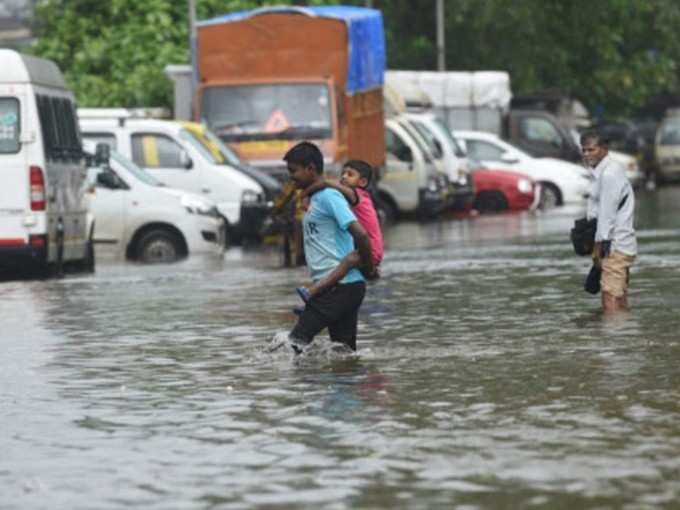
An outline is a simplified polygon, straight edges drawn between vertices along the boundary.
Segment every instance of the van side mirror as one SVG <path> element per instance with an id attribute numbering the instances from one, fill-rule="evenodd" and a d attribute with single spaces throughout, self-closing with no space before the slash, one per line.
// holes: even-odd
<path id="1" fill-rule="evenodd" d="M 182 149 L 179 156 L 180 162 L 181 167 L 187 170 L 191 169 L 193 166 L 193 161 L 189 155 L 186 150 Z"/>
<path id="2" fill-rule="evenodd" d="M 110 147 L 107 143 L 96 143 L 95 160 L 95 166 L 108 167 L 110 159 Z"/>
<path id="3" fill-rule="evenodd" d="M 97 184 L 104 188 L 113 189 L 117 189 L 121 187 L 120 182 L 117 176 L 113 172 L 104 170 L 98 173 L 96 179 Z"/>
<path id="4" fill-rule="evenodd" d="M 397 155 L 398 159 L 402 161 L 409 162 L 409 163 L 413 161 L 413 154 L 410 148 L 410 147 L 404 145 Z"/>

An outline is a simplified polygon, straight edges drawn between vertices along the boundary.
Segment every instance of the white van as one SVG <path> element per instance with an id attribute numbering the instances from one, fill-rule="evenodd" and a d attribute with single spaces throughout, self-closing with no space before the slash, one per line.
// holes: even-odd
<path id="1" fill-rule="evenodd" d="M 153 177 L 104 143 L 85 141 L 83 145 L 88 161 L 88 179 L 91 185 L 90 192 L 91 209 L 96 217 L 95 243 L 109 244 L 126 258 L 147 263 L 172 262 L 190 255 L 200 253 L 222 255 L 224 248 L 224 222 L 213 203 L 200 196 L 183 191 L 165 187 Z"/>
<path id="2" fill-rule="evenodd" d="M 56 267 L 59 271 L 64 263 L 77 262 L 85 269 L 94 270 L 94 253 L 91 240 L 93 226 L 88 214 L 85 194 L 87 183 L 73 93 L 68 89 L 59 68 L 50 61 L 20 54 L 12 50 L 0 49 L 0 167 L 2 178 L 0 189 L 0 266 L 11 267 L 33 265 L 46 269 Z"/>
<path id="3" fill-rule="evenodd" d="M 385 138 L 387 155 L 385 172 L 378 183 L 379 208 L 384 220 L 389 222 L 401 213 L 414 213 L 423 218 L 433 217 L 445 208 L 448 182 L 439 175 L 428 152 L 424 150 L 409 132 L 400 122 L 400 115 L 385 120 Z"/>
<path id="4" fill-rule="evenodd" d="M 185 190 L 205 197 L 217 204 L 218 209 L 227 222 L 227 237 L 257 237 L 267 217 L 271 206 L 261 185 L 252 178 L 231 166 L 215 162 L 210 151 L 196 135 L 179 121 L 136 118 L 125 110 L 117 109 L 82 109 L 78 111 L 83 138 L 99 142 L 105 142 L 148 172 L 158 180 L 170 187 Z"/>

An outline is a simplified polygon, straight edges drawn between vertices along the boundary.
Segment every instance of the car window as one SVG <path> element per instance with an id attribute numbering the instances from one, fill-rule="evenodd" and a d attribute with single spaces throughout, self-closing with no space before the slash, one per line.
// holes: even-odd
<path id="1" fill-rule="evenodd" d="M 138 165 L 145 168 L 173 168 L 185 170 L 181 160 L 182 147 L 168 136 L 158 134 L 144 133 L 132 134 L 132 159 Z"/>
<path id="2" fill-rule="evenodd" d="M 520 130 L 522 137 L 530 141 L 553 145 L 559 147 L 562 143 L 562 138 L 554 125 L 547 120 L 542 118 L 522 118 L 520 122 Z"/>
<path id="3" fill-rule="evenodd" d="M 107 144 L 110 148 L 115 149 L 117 148 L 117 143 L 115 135 L 111 133 L 103 132 L 89 132 L 82 134 L 83 139 L 95 142 L 96 143 L 103 143 Z"/>
<path id="4" fill-rule="evenodd" d="M 45 155 L 48 160 L 60 159 L 81 160 L 82 152 L 79 129 L 77 124 L 74 105 L 70 99 L 38 94 L 36 100 L 39 115 Z"/>
<path id="5" fill-rule="evenodd" d="M 385 128 L 385 143 L 387 152 L 400 160 L 409 162 L 413 159 L 406 156 L 411 152 L 409 147 L 403 141 L 400 137 L 389 128 Z"/>
<path id="6" fill-rule="evenodd" d="M 489 142 L 477 140 L 466 140 L 467 151 L 469 156 L 474 159 L 481 161 L 501 161 L 501 158 L 505 151 L 499 147 Z"/>
<path id="7" fill-rule="evenodd" d="M 17 153 L 20 148 L 20 143 L 19 139 L 20 133 L 20 114 L 19 101 L 15 98 L 6 97 L 0 99 L 0 153 L 5 154 Z"/>

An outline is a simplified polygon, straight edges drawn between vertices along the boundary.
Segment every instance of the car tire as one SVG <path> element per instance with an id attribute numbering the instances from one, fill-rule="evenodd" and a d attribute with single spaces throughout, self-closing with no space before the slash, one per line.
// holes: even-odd
<path id="1" fill-rule="evenodd" d="M 140 262 L 149 264 L 160 263 L 173 263 L 187 255 L 184 252 L 184 245 L 181 238 L 175 233 L 169 230 L 155 229 L 143 234 L 136 243 L 135 252 L 135 258 Z"/>
<path id="2" fill-rule="evenodd" d="M 481 212 L 497 212 L 507 210 L 509 207 L 508 202 L 504 194 L 499 191 L 482 191 L 477 194 L 473 203 L 473 208 Z"/>
<path id="3" fill-rule="evenodd" d="M 549 182 L 540 182 L 541 186 L 541 195 L 539 208 L 544 209 L 551 209 L 556 207 L 562 205 L 562 201 L 561 194 L 558 188 L 553 184 Z"/>

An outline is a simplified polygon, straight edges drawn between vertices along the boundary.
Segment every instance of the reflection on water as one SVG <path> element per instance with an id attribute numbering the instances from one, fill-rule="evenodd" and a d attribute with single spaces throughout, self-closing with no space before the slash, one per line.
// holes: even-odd
<path id="1" fill-rule="evenodd" d="M 567 233 L 579 210 L 486 216 L 428 224 L 400 223 L 386 234 L 387 253 L 381 280 L 370 286 L 360 321 L 359 356 L 334 355 L 323 338 L 311 353 L 298 359 L 287 351 L 266 353 L 265 346 L 275 333 L 288 330 L 294 323 L 295 287 L 307 278 L 304 269 L 282 270 L 277 252 L 230 250 L 224 260 L 194 258 L 173 266 L 148 267 L 104 259 L 96 275 L 43 282 L 2 282 L 0 399 L 3 433 L 0 437 L 0 488 L 2 508 L 468 508 L 673 508 L 680 498 L 679 341 L 680 236 L 678 191 L 670 188 L 639 196 L 640 258 L 632 273 L 631 315 L 613 320 L 602 318 L 598 298 L 581 291 L 589 260 L 572 255 Z"/>

